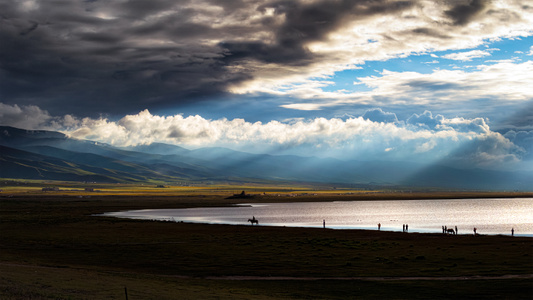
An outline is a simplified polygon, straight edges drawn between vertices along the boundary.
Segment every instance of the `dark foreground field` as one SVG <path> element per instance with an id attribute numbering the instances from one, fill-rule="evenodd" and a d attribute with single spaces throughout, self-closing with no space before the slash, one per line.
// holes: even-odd
<path id="1" fill-rule="evenodd" d="M 83 198 L 67 196 L 28 196 L 0 197 L 0 299 L 127 299 L 157 299 L 347 299 L 364 298 L 387 299 L 439 298 L 508 299 L 533 299 L 533 238 L 501 236 L 445 236 L 438 234 L 411 234 L 371 231 L 212 225 L 142 221 L 91 216 L 98 213 L 127 209 L 162 208 L 221 205 L 236 203 L 238 199 L 229 200 L 214 195 L 185 197 L 152 196 L 134 197 L 106 196 Z"/>

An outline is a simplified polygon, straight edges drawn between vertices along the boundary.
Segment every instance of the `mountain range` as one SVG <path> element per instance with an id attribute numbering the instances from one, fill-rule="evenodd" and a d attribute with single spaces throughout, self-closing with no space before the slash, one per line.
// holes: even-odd
<path id="1" fill-rule="evenodd" d="M 396 186 L 409 187 L 431 187 L 447 189 L 506 190 L 532 190 L 533 175 L 522 172 L 507 172 L 478 169 L 460 169 L 437 165 L 428 166 L 410 162 L 340 160 L 332 158 L 324 158 L 281 155 L 255 154 L 236 151 L 225 148 L 203 148 L 192 150 L 173 145 L 157 143 L 121 148 L 98 142 L 71 138 L 60 132 L 37 130 L 27 130 L 0 125 L 0 178 L 8 178 L 77 181 L 100 182 L 112 183 L 119 182 L 144 183 L 148 182 L 170 184 L 205 181 L 224 182 L 299 182 L 335 184 L 356 187 Z"/>

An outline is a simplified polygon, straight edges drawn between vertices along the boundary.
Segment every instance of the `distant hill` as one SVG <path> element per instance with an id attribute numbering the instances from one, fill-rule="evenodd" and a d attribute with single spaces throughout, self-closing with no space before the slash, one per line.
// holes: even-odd
<path id="1" fill-rule="evenodd" d="M 72 139 L 61 133 L 49 131 L 26 130 L 0 125 L 0 177 L 7 178 L 47 179 L 84 181 L 113 182 L 129 182 L 162 181 L 166 182 L 203 180 L 216 181 L 240 181 L 247 182 L 256 180 L 308 182 L 339 184 L 362 187 L 373 186 L 433 187 L 451 189 L 504 190 L 532 190 L 533 177 L 529 174 L 516 172 L 499 172 L 491 170 L 471 169 L 460 169 L 437 165 L 423 165 L 410 162 L 368 161 L 346 161 L 330 158 L 305 157 L 284 155 L 255 154 L 214 147 L 190 150 L 177 146 L 159 143 L 123 148 L 118 148 L 107 144 L 84 140 Z"/>
<path id="2" fill-rule="evenodd" d="M 55 180 L 104 182 L 118 182 L 123 181 L 104 169 L 97 169 L 82 165 L 77 165 L 66 161 L 3 146 L 0 146 L 0 178 L 7 178 L 40 179 Z"/>

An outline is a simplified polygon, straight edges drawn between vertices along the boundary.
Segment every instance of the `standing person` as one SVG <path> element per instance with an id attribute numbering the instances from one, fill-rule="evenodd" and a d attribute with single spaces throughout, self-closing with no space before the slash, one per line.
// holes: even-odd
<path id="1" fill-rule="evenodd" d="M 408 224 L 405 224 L 405 232 L 408 232 Z"/>
<path id="2" fill-rule="evenodd" d="M 382 224 L 378 223 L 378 231 L 380 231 L 381 225 Z"/>
<path id="3" fill-rule="evenodd" d="M 403 224 L 402 227 L 402 232 L 405 232 L 405 224 Z"/>
<path id="4" fill-rule="evenodd" d="M 474 235 L 477 235 L 477 229 L 475 226 L 473 230 L 474 231 Z"/>
<path id="5" fill-rule="evenodd" d="M 323 228 L 325 228 L 325 218 L 323 221 Z"/>
<path id="6" fill-rule="evenodd" d="M 459 234 L 458 233 L 458 229 L 456 225 L 455 227 L 455 235 Z"/>
<path id="7" fill-rule="evenodd" d="M 514 228 L 511 229 L 512 236 L 514 236 Z"/>

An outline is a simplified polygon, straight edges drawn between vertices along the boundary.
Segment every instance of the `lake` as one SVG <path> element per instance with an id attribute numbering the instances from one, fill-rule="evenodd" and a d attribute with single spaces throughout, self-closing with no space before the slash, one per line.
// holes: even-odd
<path id="1" fill-rule="evenodd" d="M 472 234 L 475 226 L 478 234 L 503 234 L 510 235 L 513 227 L 517 236 L 533 236 L 533 199 L 527 198 L 501 199 L 404 200 L 318 202 L 245 204 L 229 207 L 177 209 L 149 209 L 106 213 L 102 215 L 124 218 L 193 222 L 215 224 L 232 224 L 237 225 L 250 224 L 247 220 L 255 216 L 261 226 L 322 227 L 324 220 L 326 228 L 337 229 L 359 229 L 376 230 L 379 222 L 382 230 L 391 231 L 402 231 L 404 223 L 408 225 L 409 232 L 442 233 L 442 226 L 458 229 L 458 234 Z"/>

